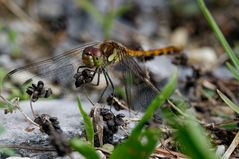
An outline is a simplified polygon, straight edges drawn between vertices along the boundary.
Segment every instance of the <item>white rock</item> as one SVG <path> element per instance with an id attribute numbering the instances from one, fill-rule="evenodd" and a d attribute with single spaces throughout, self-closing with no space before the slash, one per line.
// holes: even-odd
<path id="1" fill-rule="evenodd" d="M 190 50 L 187 52 L 189 63 L 195 65 L 199 65 L 197 66 L 203 67 L 207 69 L 209 69 L 214 66 L 217 62 L 217 55 L 214 49 L 213 49 L 209 47 L 202 47 L 202 48 L 191 50 Z"/>
<path id="2" fill-rule="evenodd" d="M 222 156 L 225 152 L 225 146 L 223 145 L 218 145 L 217 148 L 216 153 L 218 156 Z"/>
<path id="3" fill-rule="evenodd" d="M 188 29 L 183 28 L 179 28 L 177 29 L 172 33 L 171 38 L 171 43 L 176 46 L 180 46 L 183 47 L 187 45 L 188 41 L 189 34 L 187 30 Z"/>
<path id="4" fill-rule="evenodd" d="M 101 152 L 103 151 L 97 150 L 97 152 L 99 155 L 100 159 L 106 159 L 106 156 Z"/>

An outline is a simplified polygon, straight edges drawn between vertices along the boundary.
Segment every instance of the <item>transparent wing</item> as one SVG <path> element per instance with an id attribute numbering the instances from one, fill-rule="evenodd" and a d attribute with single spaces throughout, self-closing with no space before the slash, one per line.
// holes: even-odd
<path id="1" fill-rule="evenodd" d="M 37 62 L 15 69 L 10 72 L 4 77 L 3 84 L 9 79 L 12 78 L 21 81 L 20 83 L 23 84 L 29 81 L 31 81 L 38 82 L 33 79 L 38 79 L 42 77 L 49 80 L 54 80 L 60 83 L 66 84 L 67 83 L 73 81 L 73 76 L 77 68 L 81 64 L 81 55 L 82 51 L 85 47 L 97 45 L 100 43 L 98 42 L 91 42 L 93 43 L 88 43 L 79 47 L 65 52 L 61 54 L 48 59 Z M 36 75 L 27 75 L 25 74 L 29 72 L 30 72 Z"/>
<path id="2" fill-rule="evenodd" d="M 130 80 L 125 80 L 130 82 L 128 84 L 126 81 L 125 87 L 127 99 L 132 101 L 127 101 L 131 106 L 134 110 L 143 111 L 147 108 L 151 101 L 156 95 L 159 91 L 159 89 L 151 82 L 150 77 L 148 77 L 145 70 L 139 66 L 139 65 L 135 60 L 134 58 L 130 56 L 126 53 L 122 53 L 118 56 L 121 56 L 122 60 L 121 62 L 123 66 L 126 66 L 126 69 L 124 69 L 125 73 L 124 74 L 129 77 L 125 77 L 128 78 L 133 78 Z"/>

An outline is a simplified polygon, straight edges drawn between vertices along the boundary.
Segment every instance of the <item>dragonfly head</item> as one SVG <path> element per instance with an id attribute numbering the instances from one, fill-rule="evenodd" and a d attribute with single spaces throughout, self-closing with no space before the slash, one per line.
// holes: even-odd
<path id="1" fill-rule="evenodd" d="M 90 68 L 97 67 L 101 66 L 103 63 L 103 57 L 101 52 L 100 49 L 92 46 L 88 46 L 90 47 L 87 47 L 83 50 L 82 57 L 83 62 L 86 66 Z"/>

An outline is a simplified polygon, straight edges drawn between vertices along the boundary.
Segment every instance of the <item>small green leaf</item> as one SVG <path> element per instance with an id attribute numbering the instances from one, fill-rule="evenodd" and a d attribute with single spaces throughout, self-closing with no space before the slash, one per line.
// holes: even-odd
<path id="1" fill-rule="evenodd" d="M 8 148 L 0 147 L 0 154 L 4 154 L 8 156 L 12 156 L 16 154 L 15 153 L 12 149 Z"/>
<path id="2" fill-rule="evenodd" d="M 72 139 L 70 142 L 71 147 L 75 150 L 77 151 L 87 159 L 99 159 L 99 156 L 94 148 L 90 145 L 84 142 L 79 139 Z"/>
<path id="3" fill-rule="evenodd" d="M 15 43 L 16 41 L 17 36 L 17 32 L 15 30 L 11 29 L 8 31 L 8 38 L 10 42 Z"/>
<path id="4" fill-rule="evenodd" d="M 218 127 L 225 129 L 232 130 L 234 130 L 239 128 L 238 123 L 239 122 L 231 122 L 233 123 L 223 124 Z"/>
<path id="5" fill-rule="evenodd" d="M 217 92 L 223 101 L 233 110 L 238 114 L 239 114 L 239 106 L 238 106 L 232 102 L 229 98 L 224 95 L 221 91 L 217 90 Z"/>
<path id="6" fill-rule="evenodd" d="M 11 49 L 11 56 L 12 58 L 16 58 L 20 57 L 21 54 L 20 49 L 16 44 L 13 44 L 12 48 Z"/>
<path id="7" fill-rule="evenodd" d="M 80 101 L 80 97 L 78 97 L 78 106 L 83 118 L 85 126 L 86 135 L 87 139 L 91 144 L 93 147 L 94 145 L 94 131 L 92 123 L 90 118 L 86 112 L 84 111 Z"/>
<path id="8" fill-rule="evenodd" d="M 7 73 L 6 69 L 2 67 L 0 67 L 0 91 L 2 89 L 3 85 L 3 79 Z"/>
<path id="9" fill-rule="evenodd" d="M 210 98 L 208 97 L 213 97 L 215 95 L 215 91 L 207 88 L 203 88 L 203 93 L 206 97 Z"/>
<path id="10" fill-rule="evenodd" d="M 130 10 L 132 7 L 130 4 L 126 4 L 128 5 L 124 5 L 119 7 L 115 10 L 114 15 L 116 17 L 120 16 Z"/>

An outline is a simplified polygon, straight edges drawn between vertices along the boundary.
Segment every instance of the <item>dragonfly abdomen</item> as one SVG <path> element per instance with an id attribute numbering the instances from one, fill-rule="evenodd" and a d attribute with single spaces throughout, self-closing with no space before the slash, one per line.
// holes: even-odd
<path id="1" fill-rule="evenodd" d="M 142 50 L 136 50 L 126 49 L 128 54 L 131 56 L 156 56 L 165 55 L 179 53 L 181 52 L 181 49 L 177 47 L 173 46 L 168 46 L 170 47 L 160 48 L 161 49 L 145 50 L 146 51 Z"/>

